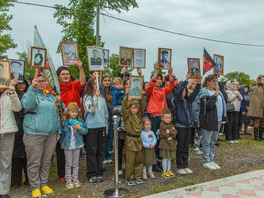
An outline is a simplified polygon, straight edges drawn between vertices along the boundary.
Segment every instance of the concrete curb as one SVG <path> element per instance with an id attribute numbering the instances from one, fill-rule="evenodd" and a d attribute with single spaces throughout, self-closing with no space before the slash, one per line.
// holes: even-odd
<path id="1" fill-rule="evenodd" d="M 151 195 L 147 196 L 144 197 L 147 198 L 175 198 L 175 196 L 183 196 L 187 194 L 199 191 L 203 191 L 209 189 L 221 186 L 228 184 L 237 182 L 239 181 L 251 179 L 251 178 L 264 176 L 264 168 L 263 170 L 259 170 L 246 173 L 238 175 L 228 177 L 211 181 L 199 184 L 186 187 L 168 191 Z"/>

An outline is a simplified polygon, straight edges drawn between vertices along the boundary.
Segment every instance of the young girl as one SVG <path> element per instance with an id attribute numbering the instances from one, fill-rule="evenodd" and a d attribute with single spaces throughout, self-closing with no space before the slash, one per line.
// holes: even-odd
<path id="1" fill-rule="evenodd" d="M 84 145 L 83 139 L 82 135 L 84 135 L 88 133 L 88 129 L 86 125 L 83 120 L 78 117 L 79 109 L 79 105 L 75 102 L 71 102 L 68 104 L 67 111 L 67 118 L 65 122 L 63 123 L 62 128 L 62 133 L 60 143 L 61 141 L 61 146 L 64 150 L 65 156 L 65 170 L 66 188 L 69 189 L 77 188 L 81 186 L 81 184 L 78 179 L 78 170 L 79 166 L 78 164 L 80 152 L 80 150 Z"/>
<path id="2" fill-rule="evenodd" d="M 163 172 L 161 176 L 164 178 L 170 178 L 175 177 L 175 176 L 171 170 L 171 160 L 176 158 L 176 143 L 175 139 L 177 132 L 174 126 L 171 121 L 171 114 L 170 109 L 166 108 L 162 110 L 162 114 L 161 117 L 162 121 L 160 127 L 159 135 L 160 139 L 159 150 L 160 157 L 162 157 L 162 164 Z"/>
<path id="3" fill-rule="evenodd" d="M 147 179 L 147 167 L 148 169 L 148 173 L 150 178 L 153 179 L 156 177 L 152 171 L 152 165 L 155 164 L 156 164 L 155 153 L 155 152 L 154 148 L 157 142 L 156 136 L 155 135 L 153 131 L 151 131 L 151 122 L 148 117 L 144 117 L 143 120 L 143 125 L 144 129 L 141 134 L 141 136 L 143 143 L 142 156 L 143 154 L 143 174 L 142 179 Z"/>
<path id="4" fill-rule="evenodd" d="M 96 78 L 89 78 L 83 99 L 83 103 L 85 111 L 84 117 L 86 123 L 89 128 L 88 129 L 89 133 L 84 137 L 86 148 L 87 156 L 86 154 L 87 166 L 87 174 L 86 172 L 87 177 L 91 183 L 100 182 L 104 181 L 103 174 L 103 161 L 105 156 L 106 148 L 106 137 L 108 133 L 108 109 L 106 103 L 105 98 L 101 96 L 100 92 L 97 88 Z"/>
<path id="5" fill-rule="evenodd" d="M 182 175 L 185 174 L 189 174 L 193 173 L 193 171 L 189 169 L 188 164 L 189 150 L 189 146 L 191 138 L 191 129 L 193 122 L 192 104 L 199 93 L 200 89 L 201 81 L 201 79 L 199 79 L 192 93 L 189 96 L 188 93 L 187 84 L 190 78 L 191 74 L 189 72 L 186 76 L 186 80 L 180 84 L 179 88 L 178 88 L 175 96 L 174 103 L 176 110 L 176 127 L 178 132 L 177 135 L 177 153 L 176 160 L 177 168 L 177 172 Z"/>
<path id="6" fill-rule="evenodd" d="M 128 101 L 129 89 L 127 89 L 124 99 L 122 103 L 122 113 L 124 121 L 125 131 L 126 129 L 127 134 L 125 142 L 126 150 L 126 167 L 125 178 L 128 182 L 128 185 L 134 185 L 143 183 L 141 177 L 143 165 L 142 154 L 142 147 L 143 145 L 141 137 L 142 127 L 142 121 L 144 112 L 146 105 L 146 101 L 144 98 L 138 101 L 134 99 Z"/>

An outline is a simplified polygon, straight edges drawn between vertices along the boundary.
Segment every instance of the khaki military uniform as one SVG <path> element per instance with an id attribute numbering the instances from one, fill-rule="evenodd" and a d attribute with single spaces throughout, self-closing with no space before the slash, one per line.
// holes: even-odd
<path id="1" fill-rule="evenodd" d="M 176 157 L 176 142 L 175 138 L 177 133 L 177 131 L 172 123 L 168 124 L 162 121 L 160 128 L 159 135 L 160 139 L 159 150 L 160 148 L 159 154 L 160 152 L 160 157 L 164 158 L 175 159 Z M 169 134 L 166 133 L 166 130 L 169 130 Z"/>
<path id="2" fill-rule="evenodd" d="M 125 179 L 128 180 L 140 179 L 142 174 L 143 165 L 142 152 L 143 144 L 142 140 L 140 136 L 142 131 L 143 126 L 142 121 L 144 113 L 144 111 L 146 107 L 146 99 L 143 97 L 144 98 L 139 101 L 140 108 L 139 106 L 139 111 L 134 116 L 129 110 L 129 105 L 133 104 L 138 103 L 137 100 L 134 100 L 128 101 L 128 95 L 126 94 L 122 103 L 122 113 L 124 122 L 124 126 L 126 130 L 127 134 L 125 142 L 126 152 L 126 166 Z"/>

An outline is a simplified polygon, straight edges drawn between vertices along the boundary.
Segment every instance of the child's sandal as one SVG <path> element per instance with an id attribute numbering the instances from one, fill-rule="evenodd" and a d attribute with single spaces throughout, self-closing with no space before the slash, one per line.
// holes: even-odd
<path id="1" fill-rule="evenodd" d="M 155 176 L 153 172 L 151 172 L 150 171 L 149 176 L 151 179 L 155 179 Z"/>
<path id="2" fill-rule="evenodd" d="M 142 179 L 147 180 L 147 175 L 148 174 L 144 173 L 143 172 Z"/>

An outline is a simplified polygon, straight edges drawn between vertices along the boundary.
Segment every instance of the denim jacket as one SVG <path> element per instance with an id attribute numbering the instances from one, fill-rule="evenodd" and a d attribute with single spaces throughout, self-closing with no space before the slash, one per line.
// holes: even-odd
<path id="1" fill-rule="evenodd" d="M 67 149 L 69 148 L 71 139 L 71 125 L 69 125 L 69 119 L 67 119 L 67 120 L 62 126 L 62 132 L 60 140 L 61 146 L 62 148 Z M 84 134 L 85 136 L 88 132 L 88 128 L 86 124 L 83 120 L 78 117 L 77 116 L 77 121 L 81 122 L 83 125 L 81 129 L 80 130 L 76 130 L 75 137 L 76 142 L 76 146 L 79 147 L 83 145 L 84 145 L 83 136 Z"/>

